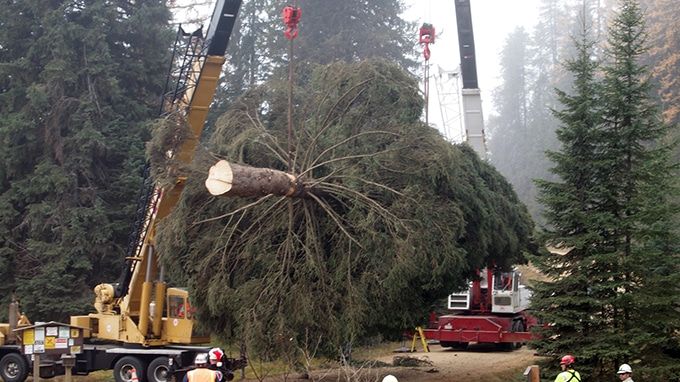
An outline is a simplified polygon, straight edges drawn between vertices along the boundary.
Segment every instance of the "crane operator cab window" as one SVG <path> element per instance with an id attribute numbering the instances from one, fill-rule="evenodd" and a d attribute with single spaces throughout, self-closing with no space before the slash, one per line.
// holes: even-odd
<path id="1" fill-rule="evenodd" d="M 168 295 L 168 317 L 171 318 L 188 319 L 192 319 L 193 314 L 193 310 L 186 297 L 180 296 Z"/>
<path id="2" fill-rule="evenodd" d="M 494 291 L 513 291 L 513 282 L 517 283 L 516 280 L 513 280 L 514 272 L 499 272 L 494 274 Z"/>

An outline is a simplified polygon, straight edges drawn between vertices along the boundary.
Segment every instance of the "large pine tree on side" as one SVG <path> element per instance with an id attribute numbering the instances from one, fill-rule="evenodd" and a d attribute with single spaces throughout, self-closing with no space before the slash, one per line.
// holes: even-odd
<path id="1" fill-rule="evenodd" d="M 678 380 L 678 348 L 677 280 L 678 276 L 676 239 L 672 235 L 671 218 L 675 211 L 669 197 L 676 191 L 668 148 L 661 143 L 668 132 L 651 98 L 647 70 L 639 61 L 645 50 L 645 35 L 642 14 L 635 0 L 622 0 L 617 15 L 610 26 L 606 61 L 601 86 L 589 85 L 587 98 L 585 88 L 580 90 L 578 79 L 592 75 L 592 68 L 586 64 L 589 54 L 581 47 L 580 66 L 570 68 L 577 76 L 576 97 L 560 99 L 565 108 L 559 115 L 563 125 L 560 131 L 561 151 L 552 155 L 556 172 L 563 180 L 559 183 L 542 183 L 543 200 L 548 210 L 547 218 L 555 230 L 549 234 L 550 242 L 571 249 L 567 255 L 550 257 L 544 260 L 542 269 L 553 277 L 553 282 L 541 284 L 533 301 L 543 319 L 554 324 L 558 337 L 546 337 L 537 344 L 544 352 L 558 356 L 567 352 L 575 354 L 586 374 L 598 379 L 610 375 L 617 365 L 624 362 L 633 363 L 636 375 L 648 380 Z M 592 116 L 595 123 L 586 123 Z"/>
<path id="2" fill-rule="evenodd" d="M 561 125 L 557 130 L 557 136 L 561 145 L 559 150 L 547 153 L 554 164 L 552 172 L 560 178 L 556 181 L 537 180 L 541 202 L 545 207 L 544 216 L 551 230 L 545 233 L 548 245 L 572 249 L 562 256 L 550 256 L 539 258 L 536 264 L 552 281 L 536 284 L 531 304 L 539 317 L 552 325 L 551 329 L 561 334 L 558 340 L 551 340 L 551 332 L 535 345 L 542 353 L 560 356 L 584 348 L 583 342 L 588 340 L 606 324 L 601 322 L 596 326 L 589 315 L 599 309 L 597 298 L 591 295 L 590 286 L 601 270 L 590 267 L 597 255 L 599 237 L 597 226 L 599 218 L 594 207 L 595 179 L 594 167 L 597 162 L 595 154 L 597 145 L 596 130 L 599 120 L 597 109 L 597 85 L 595 81 L 596 63 L 591 59 L 593 43 L 588 40 L 588 35 L 584 27 L 579 40 L 575 42 L 577 54 L 574 59 L 566 61 L 566 68 L 574 78 L 571 94 L 564 91 L 557 92 L 559 102 L 562 106 L 555 114 Z"/>
<path id="3" fill-rule="evenodd" d="M 163 1 L 32 1 L 10 2 L 0 8 L 0 53 L 3 63 L 0 68 L 0 189 L 0 269 L 3 279 L 3 297 L 8 298 L 10 290 L 15 290 L 29 316 L 42 320 L 61 319 L 72 313 L 83 313 L 89 306 L 93 297 L 91 287 L 104 280 L 112 281 L 121 265 L 140 182 L 140 169 L 144 162 L 142 122 L 155 115 L 169 56 L 168 12 Z"/>

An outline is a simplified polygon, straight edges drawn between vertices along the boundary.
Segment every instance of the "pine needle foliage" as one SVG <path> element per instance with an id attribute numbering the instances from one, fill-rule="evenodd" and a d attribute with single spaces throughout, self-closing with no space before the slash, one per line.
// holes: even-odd
<path id="1" fill-rule="evenodd" d="M 618 14 L 610 27 L 606 60 L 599 73 L 592 59 L 592 45 L 585 31 L 577 45 L 578 57 L 566 65 L 575 78 L 573 95 L 557 92 L 564 108 L 555 114 L 562 124 L 558 132 L 562 150 L 548 154 L 555 165 L 552 171 L 562 179 L 557 182 L 539 182 L 551 230 L 546 233 L 549 244 L 569 249 L 567 254 L 547 256 L 539 260 L 540 269 L 552 277 L 551 281 L 538 284 L 532 303 L 539 316 L 553 325 L 536 344 L 541 352 L 558 357 L 568 353 L 575 355 L 585 376 L 595 379 L 608 377 L 622 363 L 632 363 L 637 376 L 644 380 L 678 380 L 679 350 L 678 282 L 679 278 L 677 236 L 671 223 L 678 210 L 671 197 L 678 192 L 670 155 L 672 148 L 664 143 L 670 129 L 663 123 L 652 99 L 647 68 L 640 64 L 640 58 L 646 49 L 643 16 L 635 0 L 621 0 Z"/>
<path id="2" fill-rule="evenodd" d="M 429 309 L 457 287 L 461 287 L 474 270 L 492 261 L 505 267 L 522 260 L 532 232 L 532 221 L 507 182 L 488 164 L 480 160 L 469 147 L 449 144 L 438 132 L 419 121 L 423 104 L 416 80 L 396 66 L 379 60 L 352 64 L 340 63 L 297 70 L 294 92 L 295 116 L 294 171 L 311 191 L 306 198 L 217 198 L 209 196 L 203 185 L 207 170 L 217 157 L 252 166 L 287 170 L 287 82 L 276 79 L 249 91 L 219 119 L 207 153 L 199 155 L 180 204 L 161 229 L 159 241 L 168 269 L 183 269 L 181 276 L 188 284 L 202 321 L 228 340 L 240 339 L 259 354 L 293 354 L 312 338 L 325 354 L 337 354 L 341 346 L 380 336 L 398 338 L 403 330 L 425 322 Z"/>
<path id="3" fill-rule="evenodd" d="M 178 151 L 183 143 L 189 139 L 193 139 L 194 135 L 188 125 L 185 118 L 178 113 L 173 113 L 149 122 L 151 134 L 151 138 L 146 144 L 146 155 L 150 163 L 151 175 L 158 187 L 163 188 L 172 187 L 175 183 L 178 176 L 187 172 L 187 166 L 179 159 L 177 155 L 171 155 Z"/>
<path id="4" fill-rule="evenodd" d="M 30 318 L 41 320 L 68 320 L 69 314 L 83 314 L 92 308 L 92 285 L 114 279 L 121 264 L 135 206 L 135 195 L 141 184 L 140 172 L 144 162 L 143 144 L 146 133 L 142 123 L 156 114 L 158 98 L 163 89 L 164 72 L 157 69 L 167 66 L 172 34 L 167 25 L 170 15 L 164 1 L 131 2 L 122 0 L 58 1 L 5 1 L 0 8 L 0 166 L 0 278 L 0 305 L 5 306 L 14 290 Z"/>

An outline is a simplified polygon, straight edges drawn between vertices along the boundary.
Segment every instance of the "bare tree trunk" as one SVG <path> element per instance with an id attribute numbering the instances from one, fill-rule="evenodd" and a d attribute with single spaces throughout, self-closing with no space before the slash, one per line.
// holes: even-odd
<path id="1" fill-rule="evenodd" d="M 206 187 L 211 194 L 216 196 L 220 195 L 229 196 L 255 197 L 269 195 L 296 197 L 304 197 L 308 191 L 301 179 L 285 172 L 268 168 L 260 168 L 245 166 L 221 160 L 210 168 L 208 177 L 205 182 Z"/>

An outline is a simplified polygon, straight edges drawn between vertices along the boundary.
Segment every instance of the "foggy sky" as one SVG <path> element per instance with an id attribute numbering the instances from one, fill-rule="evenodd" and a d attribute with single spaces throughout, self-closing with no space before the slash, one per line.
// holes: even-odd
<path id="1" fill-rule="evenodd" d="M 492 91 L 499 83 L 499 54 L 507 36 L 515 27 L 523 25 L 527 31 L 531 31 L 537 20 L 540 0 L 471 0 L 471 9 L 475 42 L 477 69 L 485 119 L 486 120 L 492 111 L 491 96 Z M 431 46 L 431 73 L 435 72 L 436 68 L 440 66 L 446 70 L 457 70 L 460 62 L 458 48 L 454 0 L 404 0 L 409 9 L 404 14 L 406 19 L 416 21 L 419 25 L 425 22 L 433 24 L 437 33 L 435 44 Z M 430 107 L 430 121 L 435 124 L 441 124 L 441 119 L 437 119 L 439 105 L 435 96 L 431 94 Z M 431 82 L 431 92 L 435 92 L 435 85 Z"/>

